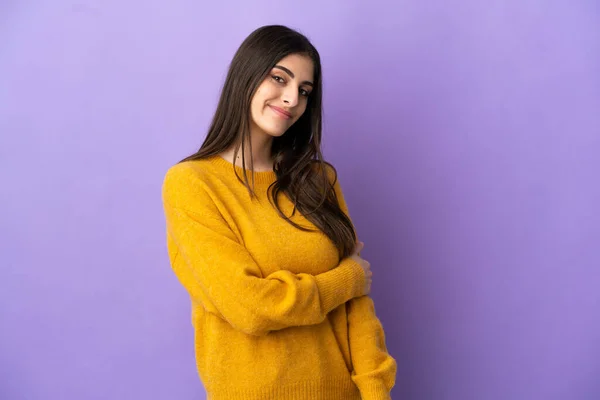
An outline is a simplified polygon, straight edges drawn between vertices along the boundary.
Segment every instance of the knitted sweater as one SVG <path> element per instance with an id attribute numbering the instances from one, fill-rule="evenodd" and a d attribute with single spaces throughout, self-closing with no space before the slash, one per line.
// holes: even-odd
<path id="1" fill-rule="evenodd" d="M 360 265 L 350 258 L 340 260 L 337 249 L 323 232 L 304 232 L 294 227 L 279 216 L 267 198 L 267 188 L 276 178 L 274 171 L 254 173 L 256 199 L 252 200 L 247 189 L 235 176 L 232 164 L 218 155 L 207 159 L 184 162 L 171 167 L 164 178 L 162 193 L 167 229 L 167 246 L 172 269 L 191 297 L 197 370 L 209 400 L 371 400 L 390 399 L 390 391 L 395 382 L 396 362 L 387 352 L 383 330 L 370 297 L 364 295 L 366 275 Z M 292 215 L 293 205 L 286 196 L 280 195 L 280 205 L 286 216 Z M 316 227 L 297 211 L 291 219 L 301 226 Z M 335 190 L 342 209 L 348 212 L 340 187 L 336 181 Z M 236 166 L 241 177 L 244 170 Z"/>

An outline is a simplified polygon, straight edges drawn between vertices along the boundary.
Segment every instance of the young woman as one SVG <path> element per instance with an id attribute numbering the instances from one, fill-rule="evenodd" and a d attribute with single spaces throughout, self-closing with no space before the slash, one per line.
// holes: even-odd
<path id="1" fill-rule="evenodd" d="M 358 255 L 364 244 L 358 242 L 334 168 L 321 158 L 321 67 L 319 53 L 305 36 L 284 26 L 266 26 L 256 30 L 244 41 L 232 60 L 215 115 L 204 143 L 198 151 L 170 168 L 165 176 L 162 195 L 167 225 L 167 244 L 172 268 L 191 298 L 198 373 L 210 400 L 319 400 L 388 399 L 395 380 L 396 362 L 387 352 L 384 333 L 370 297 L 371 275 L 370 264 Z"/>

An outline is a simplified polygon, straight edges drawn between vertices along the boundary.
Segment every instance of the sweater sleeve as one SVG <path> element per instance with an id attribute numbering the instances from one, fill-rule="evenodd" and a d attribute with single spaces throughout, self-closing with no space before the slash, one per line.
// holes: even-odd
<path id="1" fill-rule="evenodd" d="M 390 392 L 395 383 L 397 364 L 394 358 L 388 353 L 385 341 L 385 336 L 381 321 L 376 317 L 374 302 L 370 296 L 366 295 L 349 300 L 347 304 L 349 341 L 353 369 L 352 379 L 359 389 L 362 400 L 391 400 Z M 350 218 L 348 210 L 339 182 L 336 181 L 334 186 L 340 207 Z"/>
<path id="2" fill-rule="evenodd" d="M 363 296 L 351 299 L 348 303 L 349 338 L 351 355 L 353 367 L 352 379 L 359 389 L 363 400 L 391 400 L 390 393 L 395 384 L 397 364 L 388 352 L 386 347 L 384 330 L 376 315 L 373 300 L 368 296 Z"/>
<path id="3" fill-rule="evenodd" d="M 264 277 L 259 267 L 247 250 L 238 240 L 207 192 L 189 172 L 171 168 L 166 174 L 162 190 L 162 194 L 172 266 L 177 277 L 193 299 L 203 304 L 206 310 L 217 315 L 239 330 L 252 335 L 266 335 L 271 331 L 293 326 L 313 325 L 322 322 L 330 311 L 352 298 L 363 295 L 366 279 L 362 267 L 352 259 L 346 258 L 334 269 L 315 276 L 308 274 L 294 274 L 283 269 Z"/>

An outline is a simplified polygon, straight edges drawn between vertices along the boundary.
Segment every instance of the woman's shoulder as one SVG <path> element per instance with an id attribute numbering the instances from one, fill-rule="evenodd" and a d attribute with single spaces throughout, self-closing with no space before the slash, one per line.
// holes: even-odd
<path id="1" fill-rule="evenodd" d="M 164 175 L 162 186 L 162 194 L 164 200 L 171 203 L 185 201 L 192 197 L 197 201 L 200 199 L 199 194 L 205 191 L 207 184 L 211 180 L 210 165 L 210 161 L 205 159 L 200 160 L 192 160 L 180 162 L 169 167 Z"/>
<path id="2" fill-rule="evenodd" d="M 210 175 L 208 172 L 210 168 L 210 164 L 207 160 L 203 159 L 201 160 L 195 160 L 183 161 L 173 165 L 168 168 L 164 176 L 164 184 L 189 184 L 195 181 L 209 179 Z"/>

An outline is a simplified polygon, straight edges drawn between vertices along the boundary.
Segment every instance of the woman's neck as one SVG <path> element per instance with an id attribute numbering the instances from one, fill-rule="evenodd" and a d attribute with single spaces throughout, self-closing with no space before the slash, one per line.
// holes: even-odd
<path id="1" fill-rule="evenodd" d="M 272 138 L 270 138 L 259 145 L 253 141 L 252 152 L 253 167 L 255 172 L 268 171 L 273 171 L 273 163 L 271 151 Z M 242 159 L 242 150 L 241 145 L 238 151 L 236 159 L 234 160 L 235 145 L 220 154 L 220 156 L 235 165 L 243 168 Z M 248 143 L 245 147 L 244 157 L 245 155 L 246 169 L 250 169 L 251 152 Z"/>

